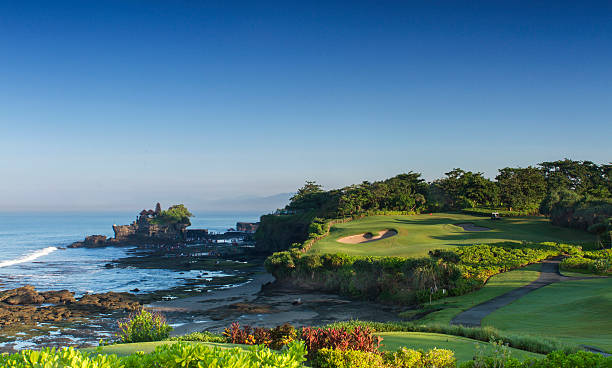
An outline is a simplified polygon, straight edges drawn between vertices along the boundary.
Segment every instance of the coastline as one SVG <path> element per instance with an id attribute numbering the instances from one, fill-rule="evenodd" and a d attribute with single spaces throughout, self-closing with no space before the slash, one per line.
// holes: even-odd
<path id="1" fill-rule="evenodd" d="M 215 295 L 216 291 L 228 291 L 238 286 L 247 285 L 254 272 L 262 270 L 263 258 L 249 255 L 246 250 L 222 245 L 216 247 L 217 252 L 212 254 L 197 247 L 177 247 L 169 252 L 165 249 L 149 248 L 136 248 L 129 250 L 127 256 L 105 264 L 102 261 L 99 265 L 102 273 L 105 269 L 122 268 L 130 272 L 136 272 L 149 270 L 154 274 L 160 270 L 168 272 L 180 279 L 176 285 L 170 288 L 141 292 L 138 288 L 138 284 L 134 284 L 131 293 L 127 293 L 142 305 L 164 299 L 180 299 L 203 295 Z M 77 314 L 63 313 L 50 314 L 49 310 L 69 309 L 71 306 L 39 304 L 29 304 L 27 300 L 24 305 L 13 306 L 5 303 L 0 303 L 0 310 L 4 313 L 13 313 L 16 309 L 27 310 L 35 316 L 26 323 L 17 322 L 0 327 L 0 352 L 12 352 L 26 348 L 35 348 L 39 346 L 73 346 L 77 347 L 96 346 L 100 339 L 112 340 L 117 329 L 117 321 L 128 316 L 131 310 L 125 308 L 81 310 Z M 14 286 L 9 283 L 3 286 L 8 290 L 15 290 L 6 286 Z M 91 249 L 82 249 L 86 252 Z"/>

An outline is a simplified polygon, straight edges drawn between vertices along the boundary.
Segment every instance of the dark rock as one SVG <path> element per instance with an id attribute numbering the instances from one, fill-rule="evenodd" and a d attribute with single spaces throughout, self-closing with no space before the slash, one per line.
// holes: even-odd
<path id="1" fill-rule="evenodd" d="M 93 313 L 116 310 L 134 310 L 139 308 L 140 304 L 133 295 L 126 293 L 119 293 L 111 292 L 99 294 L 91 294 L 83 296 L 79 301 L 75 300 L 73 293 L 67 290 L 50 291 L 38 293 L 32 286 L 28 285 L 20 288 L 0 292 L 0 326 L 5 326 L 17 323 L 29 323 L 39 321 L 61 321 L 75 317 L 85 317 Z M 49 303 L 54 305 L 40 307 L 41 303 Z"/>
<path id="2" fill-rule="evenodd" d="M 20 288 L 0 292 L 0 302 L 11 305 L 24 305 L 39 304 L 44 302 L 45 298 L 38 293 L 31 284 Z"/>
<path id="3" fill-rule="evenodd" d="M 75 303 L 76 301 L 74 297 L 74 293 L 67 290 L 62 290 L 58 291 L 51 291 L 39 293 L 44 297 L 44 303 L 60 304 L 64 304 Z"/>
<path id="4" fill-rule="evenodd" d="M 140 292 L 140 289 L 136 288 L 135 288 L 129 291 L 133 292 Z"/>

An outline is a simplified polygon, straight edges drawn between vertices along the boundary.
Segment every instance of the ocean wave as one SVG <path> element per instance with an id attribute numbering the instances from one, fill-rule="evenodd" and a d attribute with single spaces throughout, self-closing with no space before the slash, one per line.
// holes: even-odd
<path id="1" fill-rule="evenodd" d="M 59 248 L 53 247 L 48 247 L 34 252 L 17 259 L 9 260 L 0 262 L 0 268 L 14 265 L 22 263 L 30 262 L 38 258 L 49 254 L 58 249 Z"/>

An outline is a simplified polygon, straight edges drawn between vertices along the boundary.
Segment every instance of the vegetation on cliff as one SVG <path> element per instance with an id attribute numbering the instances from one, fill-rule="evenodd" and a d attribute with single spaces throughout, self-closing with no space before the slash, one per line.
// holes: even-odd
<path id="1" fill-rule="evenodd" d="M 441 250 L 430 252 L 430 256 L 425 258 L 350 256 L 339 254 L 322 254 L 304 253 L 296 249 L 289 251 L 275 253 L 266 260 L 266 270 L 282 280 L 288 280 L 303 287 L 338 292 L 352 297 L 408 304 L 427 302 L 445 297 L 462 295 L 482 287 L 489 277 L 561 254 L 581 254 L 581 249 L 575 246 L 553 243 L 509 243 L 487 245 L 483 244 L 461 247 L 451 250 Z"/>
<path id="2" fill-rule="evenodd" d="M 161 210 L 160 204 L 158 202 L 155 213 L 150 220 L 152 223 L 160 225 L 173 225 L 177 224 L 189 226 L 191 225 L 189 218 L 194 215 L 182 204 L 175 205 L 171 206 L 166 210 Z"/>

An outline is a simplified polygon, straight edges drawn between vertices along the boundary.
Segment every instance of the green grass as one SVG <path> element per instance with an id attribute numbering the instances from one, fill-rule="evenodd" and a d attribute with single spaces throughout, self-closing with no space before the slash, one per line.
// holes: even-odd
<path id="1" fill-rule="evenodd" d="M 574 243 L 588 243 L 596 240 L 594 235 L 583 231 L 554 226 L 544 217 L 503 218 L 502 220 L 493 221 L 487 218 L 463 214 L 445 213 L 437 213 L 432 215 L 427 214 L 410 216 L 372 216 L 350 222 L 334 225 L 330 231 L 330 235 L 314 244 L 310 251 L 321 253 L 343 253 L 351 255 L 419 257 L 427 255 L 429 250 L 482 243 L 533 241 L 538 242 L 548 241 Z M 394 229 L 398 231 L 398 235 L 378 241 L 360 244 L 345 244 L 335 241 L 342 237 L 369 232 L 375 233 L 385 229 Z M 458 223 L 472 223 L 476 225 L 492 229 L 491 231 L 477 232 L 464 231 L 461 227 L 454 226 Z"/>
<path id="2" fill-rule="evenodd" d="M 612 352 L 612 277 L 587 280 L 569 281 L 553 284 L 528 294 L 511 304 L 492 313 L 483 320 L 483 325 L 492 326 L 505 331 L 514 332 L 526 332 L 554 337 L 562 341 L 593 346 Z"/>
<path id="3" fill-rule="evenodd" d="M 140 351 L 145 353 L 149 353 L 155 350 L 158 346 L 177 343 L 177 341 L 155 341 L 153 342 L 145 342 L 137 343 L 119 344 L 103 346 L 101 349 L 101 353 L 106 354 L 115 354 L 119 356 L 126 356 L 134 353 Z M 240 347 L 244 347 L 244 345 L 231 344 L 225 343 L 199 342 L 188 342 L 194 344 L 204 344 L 213 347 L 229 348 Z M 86 348 L 81 350 L 92 352 L 97 351 L 96 348 Z"/>
<path id="4" fill-rule="evenodd" d="M 471 361 L 476 352 L 476 345 L 480 345 L 482 350 L 490 353 L 493 349 L 491 344 L 478 341 L 463 337 L 433 333 L 409 332 L 385 332 L 376 334 L 383 337 L 383 350 L 394 351 L 401 347 L 405 347 L 417 350 L 419 349 L 428 350 L 435 347 L 454 351 L 456 359 L 460 362 Z M 543 357 L 542 355 L 511 348 L 510 349 L 512 357 L 523 360 L 530 358 Z"/>
<path id="5" fill-rule="evenodd" d="M 440 323 L 449 324 L 452 318 L 461 312 L 493 298 L 530 283 L 536 280 L 540 274 L 541 264 L 534 264 L 523 268 L 495 275 L 489 279 L 483 288 L 472 293 L 456 297 L 447 298 L 435 301 L 430 304 L 425 305 L 425 309 L 436 309 L 443 308 L 442 310 L 430 313 L 418 321 L 426 323 Z"/>

